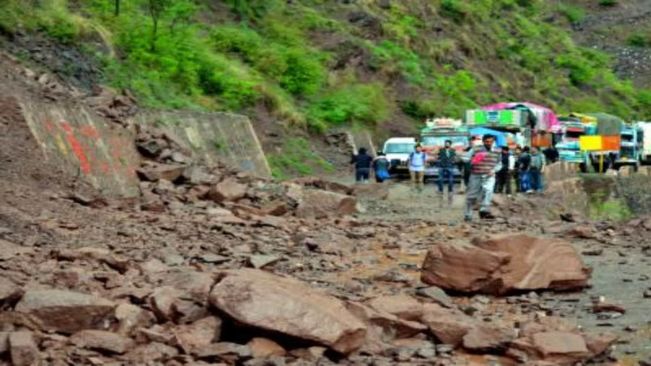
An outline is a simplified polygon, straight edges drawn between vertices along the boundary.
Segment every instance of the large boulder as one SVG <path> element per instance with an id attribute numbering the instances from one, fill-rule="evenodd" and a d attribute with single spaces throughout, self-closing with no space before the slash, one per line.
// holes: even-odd
<path id="1" fill-rule="evenodd" d="M 355 198 L 351 196 L 324 190 L 303 188 L 293 189 L 293 194 L 287 194 L 298 202 L 296 210 L 296 216 L 303 218 L 321 218 L 331 216 L 340 216 L 352 214 L 356 212 L 357 202 Z"/>
<path id="2" fill-rule="evenodd" d="M 217 308 L 239 322 L 244 324 L 322 344 L 344 354 L 354 351 L 363 344 L 366 334 L 366 326 L 350 313 L 341 301 L 311 288 L 298 280 L 271 274 L 260 270 L 241 269 L 222 272 L 223 278 L 214 287 L 210 295 L 210 303 Z"/>
<path id="3" fill-rule="evenodd" d="M 31 290 L 26 292 L 15 308 L 16 312 L 26 313 L 33 316 L 40 321 L 42 328 L 46 330 L 70 334 L 86 329 L 102 329 L 107 325 L 107 321 L 112 317 L 115 304 L 111 301 L 87 294 L 61 290 Z"/>
<path id="4" fill-rule="evenodd" d="M 537 290 L 547 289 L 556 290 L 570 290 L 586 287 L 591 271 L 585 267 L 580 257 L 568 241 L 557 239 L 541 238 L 520 234 L 512 234 L 492 237 L 484 240 L 475 240 L 474 245 L 452 243 L 437 245 L 428 252 L 422 267 L 421 278 L 423 282 L 446 289 L 468 293 L 476 292 L 492 294 L 502 294 L 514 291 Z"/>

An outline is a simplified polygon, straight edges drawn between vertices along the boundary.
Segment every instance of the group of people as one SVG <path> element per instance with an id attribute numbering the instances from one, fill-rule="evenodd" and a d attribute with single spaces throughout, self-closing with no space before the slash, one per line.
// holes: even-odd
<path id="1" fill-rule="evenodd" d="M 466 190 L 466 205 L 464 216 L 467 221 L 472 220 L 473 209 L 476 203 L 480 201 L 479 217 L 483 219 L 494 219 L 490 209 L 493 193 L 504 193 L 510 196 L 514 191 L 525 193 L 542 192 L 543 186 L 542 178 L 547 160 L 554 159 L 536 147 L 516 147 L 513 153 L 507 146 L 497 150 L 493 147 L 496 139 L 494 135 L 484 135 L 479 146 L 472 143 L 460 157 L 452 147 L 452 141 L 447 140 L 434 158 L 439 171 L 437 183 L 439 193 L 443 198 L 445 185 L 448 187 L 448 203 L 452 203 L 454 192 L 454 169 L 458 167 L 463 173 L 463 179 Z M 375 159 L 368 154 L 365 148 L 360 148 L 357 154 L 352 157 L 351 163 L 355 166 L 356 178 L 358 182 L 368 180 L 372 170 L 377 182 L 382 182 L 389 178 L 390 163 L 382 152 Z M 425 170 L 430 157 L 418 143 L 408 158 L 407 164 L 412 182 L 416 190 L 421 190 L 424 183 Z"/>

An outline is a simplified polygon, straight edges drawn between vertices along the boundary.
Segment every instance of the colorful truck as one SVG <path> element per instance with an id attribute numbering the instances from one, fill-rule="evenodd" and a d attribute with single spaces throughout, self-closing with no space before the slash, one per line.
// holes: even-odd
<path id="1" fill-rule="evenodd" d="M 532 122 L 530 113 L 525 111 L 516 109 L 508 110 L 491 110 L 476 109 L 466 111 L 465 118 L 465 122 L 469 129 L 483 128 L 512 134 L 514 136 L 513 141 L 517 141 L 516 144 L 530 146 L 532 135 Z"/>
<path id="2" fill-rule="evenodd" d="M 569 114 L 571 115 L 559 117 L 561 127 L 557 135 L 557 142 L 555 146 L 559 154 L 559 160 L 571 163 L 581 164 L 581 169 L 585 171 L 588 157 L 586 153 L 580 149 L 579 141 L 582 135 L 592 135 L 596 134 L 596 119 L 590 117 L 577 114 Z"/>
<path id="3" fill-rule="evenodd" d="M 446 140 L 452 141 L 452 147 L 456 152 L 459 157 L 469 145 L 469 139 L 470 135 L 467 127 L 463 125 L 462 121 L 448 118 L 427 119 L 426 125 L 421 131 L 420 138 L 420 142 L 423 148 L 430 156 L 432 160 L 427 166 L 425 172 L 425 180 L 431 180 L 439 177 L 439 168 L 434 160 L 439 150 L 444 147 Z M 452 170 L 456 180 L 461 180 L 461 172 L 458 166 Z"/>

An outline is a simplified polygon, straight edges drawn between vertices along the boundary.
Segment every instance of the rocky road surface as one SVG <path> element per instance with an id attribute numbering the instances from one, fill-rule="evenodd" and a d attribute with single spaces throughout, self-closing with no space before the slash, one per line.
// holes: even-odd
<path id="1" fill-rule="evenodd" d="M 355 365 L 636 365 L 649 365 L 651 217 L 640 218 L 624 223 L 593 222 L 566 205 L 571 199 L 552 191 L 541 197 L 495 198 L 495 222 L 460 223 L 462 196 L 456 196 L 451 207 L 441 206 L 431 186 L 416 194 L 402 183 L 356 186 L 309 178 L 282 183 L 258 179 L 223 165 L 205 166 L 169 136 L 157 130 L 139 128 L 134 143 L 144 158 L 139 170 L 141 197 L 130 201 L 107 201 L 76 177 L 68 177 L 44 161 L 9 93 L 3 95 L 0 112 L 0 274 L 0 365 Z"/>

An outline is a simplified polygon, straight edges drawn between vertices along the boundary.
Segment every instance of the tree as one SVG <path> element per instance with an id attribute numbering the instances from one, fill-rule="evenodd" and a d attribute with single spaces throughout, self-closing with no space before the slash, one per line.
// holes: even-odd
<path id="1" fill-rule="evenodd" d="M 153 25 L 151 41 L 151 51 L 156 51 L 156 43 L 158 35 L 158 29 L 160 20 L 162 15 L 166 9 L 172 2 L 172 0 L 148 0 L 148 11 L 152 20 Z"/>
<path id="2" fill-rule="evenodd" d="M 120 14 L 120 0 L 114 0 L 114 13 L 115 17 L 118 17 Z"/>

